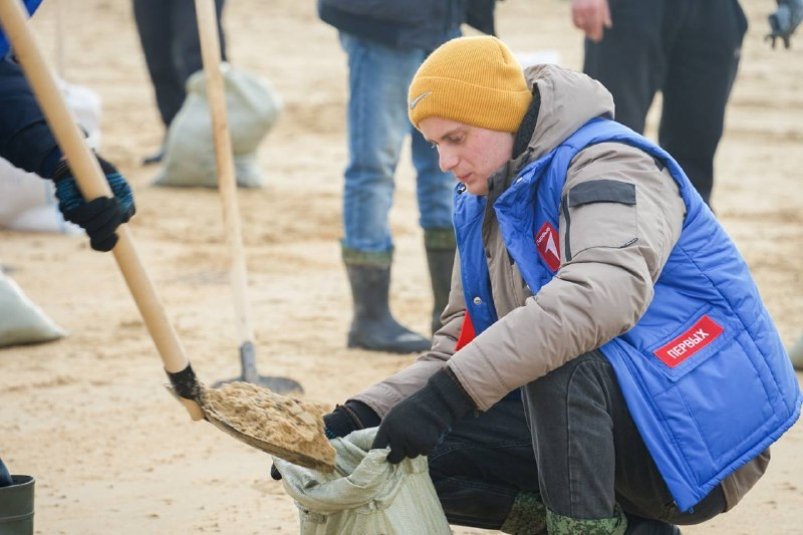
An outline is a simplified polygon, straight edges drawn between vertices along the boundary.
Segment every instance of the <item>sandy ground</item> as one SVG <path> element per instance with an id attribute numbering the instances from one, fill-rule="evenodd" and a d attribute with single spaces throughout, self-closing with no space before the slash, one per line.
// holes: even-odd
<path id="1" fill-rule="evenodd" d="M 0 258 L 31 298 L 72 334 L 58 343 L 0 350 L 0 454 L 15 472 L 36 476 L 36 532 L 46 534 L 296 533 L 296 509 L 279 484 L 268 478 L 270 458 L 203 423 L 195 423 L 165 391 L 163 367 L 111 256 L 92 253 L 81 238 L 2 232 Z M 263 189 L 239 193 L 260 369 L 263 374 L 296 378 L 304 385 L 307 400 L 332 404 L 404 366 L 411 358 L 344 349 L 350 315 L 350 296 L 339 258 L 341 171 L 345 162 L 344 115 L 346 65 L 333 29 L 316 20 L 314 2 L 237 0 L 228 5 L 225 20 L 233 63 L 270 79 L 286 101 L 283 116 L 262 147 L 259 160 L 268 182 Z M 219 197 L 214 191 L 161 189 L 149 186 L 156 169 L 140 167 L 138 161 L 160 143 L 161 132 L 128 1 L 72 0 L 64 12 L 63 72 L 69 81 L 94 88 L 104 101 L 102 154 L 119 165 L 136 192 L 138 214 L 130 226 L 144 263 L 199 376 L 208 382 L 240 375 Z M 771 0 L 752 0 L 745 3 L 751 23 L 717 161 L 716 210 L 744 254 L 786 343 L 791 344 L 803 331 L 803 36 L 798 34 L 794 50 L 772 50 L 762 41 Z M 737 509 L 703 526 L 684 529 L 684 533 L 803 533 L 803 425 L 798 424 L 775 445 L 769 472 Z M 427 329 L 431 300 L 407 157 L 401 166 L 392 218 L 397 247 L 393 295 L 395 312 L 404 322 L 422 332 Z M 553 0 L 536 3 L 511 0 L 498 5 L 499 34 L 518 52 L 552 51 L 565 66 L 580 68 L 582 39 L 569 23 L 568 2 Z M 56 58 L 56 11 L 51 5 L 44 6 L 35 23 L 44 47 Z M 484 531 L 455 527 L 457 534 L 478 534 Z"/>

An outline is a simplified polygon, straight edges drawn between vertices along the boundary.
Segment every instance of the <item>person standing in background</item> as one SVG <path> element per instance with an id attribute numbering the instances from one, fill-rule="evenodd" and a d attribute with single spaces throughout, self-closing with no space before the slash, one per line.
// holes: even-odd
<path id="1" fill-rule="evenodd" d="M 406 90 L 415 71 L 431 51 L 450 38 L 460 35 L 460 26 L 464 21 L 487 33 L 493 33 L 493 0 L 414 0 L 407 2 L 363 2 L 359 0 L 318 0 L 318 12 L 321 19 L 339 30 L 340 43 L 348 57 L 349 74 L 348 129 L 349 162 L 344 172 L 343 223 L 342 255 L 351 287 L 354 310 L 347 346 L 371 350 L 404 353 L 419 352 L 429 348 L 430 340 L 397 323 L 389 308 L 390 273 L 394 246 L 388 218 L 394 195 L 394 176 L 404 138 L 411 134 L 412 159 L 417 175 L 417 198 L 434 298 L 434 308 L 431 327 L 434 333 L 440 326 L 440 315 L 448 300 L 455 246 L 451 221 L 453 178 L 439 169 L 437 154 L 407 120 Z"/>
<path id="2" fill-rule="evenodd" d="M 0 30 L 0 157 L 7 159 L 14 166 L 53 181 L 59 209 L 67 221 L 77 224 L 87 233 L 92 249 L 103 252 L 110 251 L 118 241 L 116 230 L 119 225 L 129 221 L 136 211 L 133 193 L 127 181 L 112 163 L 98 156 L 98 161 L 114 197 L 99 197 L 87 202 L 81 193 L 72 171 L 48 124 L 9 42 L 4 33 Z M 41 4 L 41 0 L 26 0 L 25 7 L 32 16 Z"/>
<path id="3" fill-rule="evenodd" d="M 747 29 L 747 20 L 737 0 L 610 0 L 572 0 L 571 11 L 573 24 L 586 33 L 583 71 L 603 84 L 613 95 L 616 108 L 615 120 L 643 134 L 646 116 L 657 91 L 662 91 L 663 101 L 658 137 L 659 144 L 676 158 L 705 202 L 710 205 L 714 174 L 714 156 L 723 132 L 725 109 L 738 68 L 743 38 Z"/>
<path id="4" fill-rule="evenodd" d="M 133 0 L 133 10 L 137 28 L 160 115 L 166 131 L 186 98 L 185 83 L 191 74 L 203 68 L 201 49 L 194 2 L 190 0 Z M 226 62 L 225 43 L 221 22 L 224 0 L 215 0 L 222 60 Z M 153 154 L 146 157 L 142 163 L 147 165 L 160 162 L 165 154 L 163 145 Z"/>

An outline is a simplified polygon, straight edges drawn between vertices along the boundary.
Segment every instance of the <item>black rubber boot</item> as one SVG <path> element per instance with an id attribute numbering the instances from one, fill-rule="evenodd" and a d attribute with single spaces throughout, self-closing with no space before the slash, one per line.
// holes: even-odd
<path id="1" fill-rule="evenodd" d="M 433 335 L 441 326 L 440 317 L 448 302 L 456 247 L 453 229 L 425 229 L 425 247 L 433 294 L 434 305 L 431 323 L 431 331 Z"/>
<path id="2" fill-rule="evenodd" d="M 34 533 L 34 491 L 35 481 L 33 477 L 25 475 L 11 475 L 0 459 L 0 532 L 4 535 L 30 535 Z"/>
<path id="3" fill-rule="evenodd" d="M 431 341 L 397 323 L 391 314 L 389 307 L 390 264 L 384 265 L 380 263 L 353 263 L 348 260 L 349 253 L 344 250 L 344 259 L 353 297 L 354 313 L 348 336 L 347 347 L 396 353 L 411 353 L 427 351 L 431 346 Z"/>

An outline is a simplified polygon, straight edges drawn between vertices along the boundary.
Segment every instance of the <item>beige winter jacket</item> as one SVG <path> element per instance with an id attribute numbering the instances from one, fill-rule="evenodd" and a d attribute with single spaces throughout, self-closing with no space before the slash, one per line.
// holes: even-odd
<path id="1" fill-rule="evenodd" d="M 596 348 L 634 327 L 652 300 L 654 284 L 679 237 L 686 209 L 673 178 L 648 155 L 636 148 L 616 143 L 597 144 L 580 152 L 570 166 L 562 195 L 580 183 L 603 178 L 635 184 L 636 204 L 596 203 L 568 209 L 571 222 L 570 236 L 566 236 L 564 215 L 559 220 L 561 251 L 561 265 L 554 278 L 533 296 L 506 252 L 491 203 L 523 166 L 547 153 L 587 121 L 598 116 L 612 117 L 614 109 L 611 94 L 599 83 L 582 74 L 554 66 L 538 65 L 525 71 L 528 82 L 540 90 L 541 104 L 537 122 L 527 150 L 518 160 L 511 161 L 491 178 L 489 200 L 484 218 L 483 237 L 495 307 L 499 320 L 456 353 L 454 349 L 466 311 L 458 258 L 455 265 L 449 302 L 442 316 L 444 326 L 435 334 L 432 348 L 404 370 L 354 396 L 383 416 L 397 403 L 422 387 L 430 376 L 447 364 L 480 410 L 486 410 L 512 390 L 536 380 L 574 358 Z M 729 508 L 733 506 L 763 473 L 769 456 L 767 452 L 722 482 Z"/>

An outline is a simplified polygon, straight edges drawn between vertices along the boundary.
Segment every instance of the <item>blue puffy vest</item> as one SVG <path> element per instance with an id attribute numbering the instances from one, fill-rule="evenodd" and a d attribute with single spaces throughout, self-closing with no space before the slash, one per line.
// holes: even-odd
<path id="1" fill-rule="evenodd" d="M 654 288 L 654 298 L 639 322 L 630 330 L 599 348 L 611 363 L 632 416 L 678 507 L 686 512 L 732 472 L 762 452 L 798 419 L 803 398 L 785 349 L 741 255 L 673 158 L 659 147 L 629 129 L 608 119 L 593 119 L 549 153 L 524 168 L 507 191 L 496 200 L 494 208 L 506 247 L 534 295 L 553 276 L 558 267 L 553 259 L 540 253 L 537 242 L 558 226 L 561 194 L 572 158 L 585 147 L 602 142 L 620 142 L 637 147 L 664 164 L 676 180 L 687 209 L 682 232 Z M 496 320 L 481 235 L 485 198 L 466 193 L 458 186 L 454 216 L 468 316 L 478 334 Z"/>

